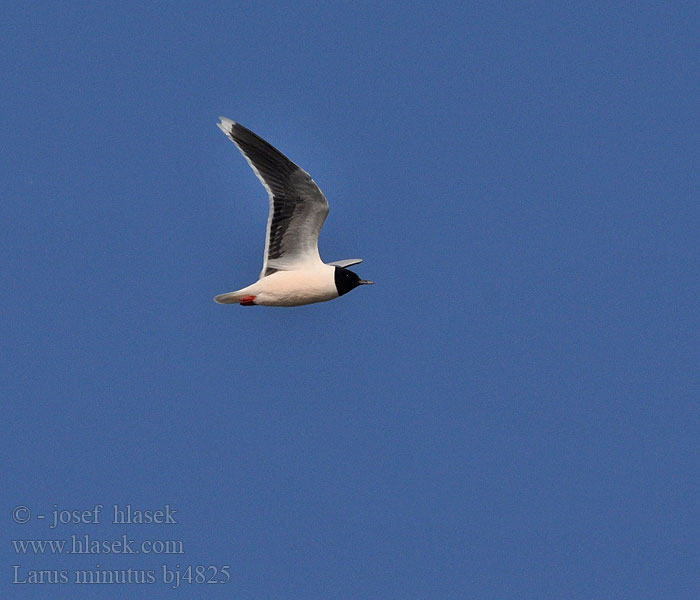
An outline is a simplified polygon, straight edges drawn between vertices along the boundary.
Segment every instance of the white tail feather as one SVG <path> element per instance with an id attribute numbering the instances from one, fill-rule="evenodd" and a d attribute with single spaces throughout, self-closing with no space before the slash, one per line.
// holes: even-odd
<path id="1" fill-rule="evenodd" d="M 239 303 L 246 294 L 240 292 L 240 291 L 236 291 L 218 295 L 214 299 L 214 301 L 220 304 L 232 304 Z"/>

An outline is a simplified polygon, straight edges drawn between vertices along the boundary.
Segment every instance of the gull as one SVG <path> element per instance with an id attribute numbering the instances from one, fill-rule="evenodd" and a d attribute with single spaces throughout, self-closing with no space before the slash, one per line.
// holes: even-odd
<path id="1" fill-rule="evenodd" d="M 329 211 L 328 200 L 309 174 L 260 137 L 242 125 L 224 117 L 220 117 L 219 127 L 236 145 L 268 193 L 270 205 L 263 267 L 258 281 L 242 289 L 214 297 L 216 303 L 227 304 L 278 306 L 297 306 L 330 300 L 345 294 L 358 286 L 374 283 L 363 279 L 346 267 L 360 263 L 363 259 L 348 259 L 326 263 L 321 260 L 318 248 L 318 236 Z"/>

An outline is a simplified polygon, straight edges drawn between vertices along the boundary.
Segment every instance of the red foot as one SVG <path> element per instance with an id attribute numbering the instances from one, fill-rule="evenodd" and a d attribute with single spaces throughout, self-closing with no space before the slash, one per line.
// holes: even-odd
<path id="1" fill-rule="evenodd" d="M 255 302 L 256 296 L 246 296 L 241 299 L 240 304 L 240 305 L 245 306 L 251 306 L 255 305 Z"/>

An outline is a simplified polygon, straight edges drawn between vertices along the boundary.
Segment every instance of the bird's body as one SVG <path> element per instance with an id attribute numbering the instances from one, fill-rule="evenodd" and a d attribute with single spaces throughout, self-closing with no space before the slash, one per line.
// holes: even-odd
<path id="1" fill-rule="evenodd" d="M 259 281 L 239 290 L 216 296 L 214 301 L 225 304 L 280 306 L 297 306 L 334 299 L 360 285 L 373 283 L 362 279 L 345 267 L 361 262 L 362 259 L 348 259 L 327 264 L 322 262 L 318 250 L 318 235 L 328 213 L 328 203 L 324 195 L 308 174 L 264 140 L 243 126 L 221 116 L 219 127 L 237 146 L 268 192 L 270 200 L 270 210 L 263 267 Z"/>
<path id="2" fill-rule="evenodd" d="M 334 299 L 339 296 L 333 276 L 336 267 L 321 263 L 318 268 L 288 271 L 277 271 L 238 291 L 218 296 L 214 299 L 220 303 L 239 303 L 272 306 L 297 306 Z"/>

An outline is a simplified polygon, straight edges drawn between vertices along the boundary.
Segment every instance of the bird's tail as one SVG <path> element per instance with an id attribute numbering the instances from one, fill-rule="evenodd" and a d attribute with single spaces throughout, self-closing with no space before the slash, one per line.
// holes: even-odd
<path id="1" fill-rule="evenodd" d="M 247 294 L 243 293 L 239 290 L 240 291 L 236 291 L 217 295 L 214 299 L 216 303 L 223 304 L 232 304 L 239 303 Z"/>

